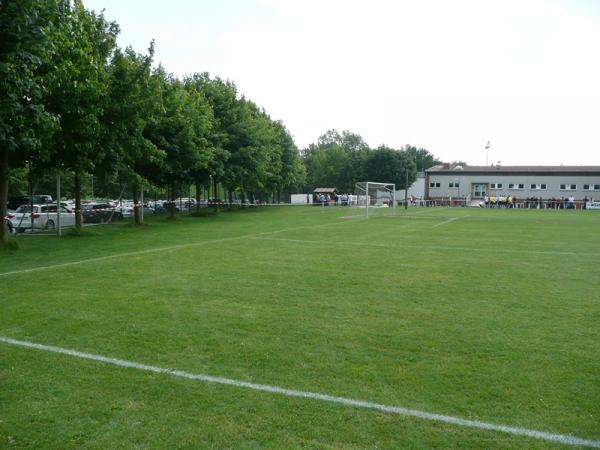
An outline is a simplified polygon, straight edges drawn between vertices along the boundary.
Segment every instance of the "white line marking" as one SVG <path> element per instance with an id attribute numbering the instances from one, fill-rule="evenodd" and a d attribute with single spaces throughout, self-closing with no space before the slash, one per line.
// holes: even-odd
<path id="1" fill-rule="evenodd" d="M 425 251 L 451 250 L 460 251 L 470 251 L 488 253 L 505 253 L 510 254 L 514 253 L 521 254 L 545 255 L 556 256 L 580 256 L 597 257 L 599 254 L 556 251 L 517 250 L 512 249 L 492 248 L 459 247 L 447 246 L 436 246 L 426 245 L 404 244 L 396 246 L 388 244 L 383 244 L 364 242 L 342 241 L 307 240 L 297 239 L 275 238 L 253 236 L 248 239 L 275 241 L 323 245 L 346 246 L 353 246 L 376 247 L 401 250 L 407 248 L 413 248 Z"/>
<path id="2" fill-rule="evenodd" d="M 130 252 L 115 254 L 102 257 L 93 258 L 46 266 L 40 266 L 32 268 L 0 273 L 0 277 L 12 275 L 39 271 L 89 263 L 97 262 L 129 256 L 135 256 L 152 253 L 175 250 L 185 248 L 236 239 L 248 238 L 256 235 L 249 235 L 245 236 L 241 236 L 226 238 L 211 240 L 207 240 L 199 242 L 162 247 Z"/>
<path id="3" fill-rule="evenodd" d="M 341 397 L 320 393 L 290 389 L 265 384 L 261 384 L 203 374 L 196 374 L 179 370 L 143 364 L 94 354 L 86 353 L 54 346 L 39 344 L 0 336 L 0 342 L 12 345 L 67 355 L 79 358 L 101 362 L 121 367 L 168 375 L 210 383 L 214 383 L 279 394 L 286 396 L 305 398 L 346 405 L 353 407 L 371 409 L 398 415 L 451 424 L 460 426 L 507 433 L 512 435 L 523 436 L 570 445 L 600 448 L 600 441 L 592 440 L 573 436 L 485 422 L 426 412 L 422 411 Z"/>
<path id="4" fill-rule="evenodd" d="M 431 228 L 435 228 L 451 222 L 455 221 L 459 219 L 459 217 L 453 217 L 451 218 L 446 220 L 442 222 L 436 224 L 431 227 Z"/>
<path id="5" fill-rule="evenodd" d="M 0 273 L 0 277 L 18 274 L 28 273 L 51 269 L 66 267 L 83 264 L 103 261 L 122 257 L 135 256 L 146 254 L 175 250 L 197 246 L 202 246 L 208 244 L 240 239 L 246 239 L 289 231 L 293 231 L 308 228 L 314 228 L 346 223 L 344 222 L 330 222 L 330 223 L 287 228 L 278 230 L 253 234 L 224 238 L 209 240 L 205 240 L 198 242 L 149 249 L 131 252 L 120 253 L 106 256 L 81 260 L 46 266 L 40 266 L 32 268 Z"/>

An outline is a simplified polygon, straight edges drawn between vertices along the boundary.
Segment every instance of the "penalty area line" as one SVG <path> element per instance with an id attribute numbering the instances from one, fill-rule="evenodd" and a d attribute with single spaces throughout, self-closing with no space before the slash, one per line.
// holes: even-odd
<path id="1" fill-rule="evenodd" d="M 453 217 L 451 218 L 446 220 L 442 222 L 436 224 L 431 227 L 432 228 L 436 228 L 440 226 L 444 225 L 457 220 L 460 218 L 458 217 Z"/>
<path id="2" fill-rule="evenodd" d="M 39 266 L 31 268 L 0 273 L 0 277 L 41 271 L 98 262 L 125 257 L 137 256 L 162 252 L 189 248 L 203 246 L 210 244 L 236 240 L 249 239 L 281 233 L 289 231 L 343 224 L 345 222 L 330 222 L 330 223 L 287 228 L 259 233 L 205 240 L 184 244 L 153 248 L 143 250 L 121 253 L 98 257 L 45 266 Z"/>
<path id="3" fill-rule="evenodd" d="M 480 421 L 433 413 L 400 407 L 353 399 L 315 392 L 290 389 L 266 384 L 262 384 L 227 378 L 189 372 L 139 363 L 100 355 L 81 352 L 75 350 L 14 339 L 0 336 L 0 342 L 11 345 L 66 355 L 82 359 L 91 360 L 120 367 L 173 376 L 202 382 L 226 385 L 282 395 L 316 400 L 359 408 L 369 409 L 402 416 L 445 423 L 458 426 L 505 433 L 512 435 L 532 438 L 569 445 L 600 448 L 600 441 L 573 436 Z"/>

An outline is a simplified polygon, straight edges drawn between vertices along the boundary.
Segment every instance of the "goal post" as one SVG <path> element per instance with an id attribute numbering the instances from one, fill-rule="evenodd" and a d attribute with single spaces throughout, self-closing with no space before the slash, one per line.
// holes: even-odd
<path id="1" fill-rule="evenodd" d="M 355 193 L 353 201 L 353 206 L 360 208 L 364 208 L 365 212 L 365 218 L 369 218 L 369 216 L 374 214 L 379 215 L 395 215 L 396 201 L 395 192 L 396 194 L 395 184 L 391 183 L 369 182 L 359 182 L 355 184 Z"/>

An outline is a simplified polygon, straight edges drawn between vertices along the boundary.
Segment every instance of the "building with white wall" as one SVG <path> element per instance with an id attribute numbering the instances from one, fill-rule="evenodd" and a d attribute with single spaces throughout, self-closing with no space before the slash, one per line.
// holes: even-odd
<path id="1" fill-rule="evenodd" d="M 591 199 L 600 199 L 600 166 L 452 166 L 448 163 L 430 168 L 426 171 L 425 182 L 425 198 L 432 200 L 453 198 L 454 199 L 479 200 L 486 196 L 511 196 L 517 200 L 522 200 L 533 197 L 546 199 L 553 198 L 565 198 L 573 196 L 576 200 Z"/>

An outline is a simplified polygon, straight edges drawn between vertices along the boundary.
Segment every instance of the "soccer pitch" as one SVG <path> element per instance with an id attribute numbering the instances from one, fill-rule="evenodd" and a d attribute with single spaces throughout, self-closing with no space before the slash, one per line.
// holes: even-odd
<path id="1" fill-rule="evenodd" d="M 175 223 L 155 216 L 143 230 L 124 224 L 100 228 L 81 238 L 21 236 L 17 253 L 0 253 L 0 448 L 391 448 L 571 448 L 575 445 L 600 446 L 600 213 L 594 211 L 486 210 L 463 208 L 399 208 L 395 217 L 352 218 L 347 207 L 266 207 L 203 218 L 184 217 Z"/>

